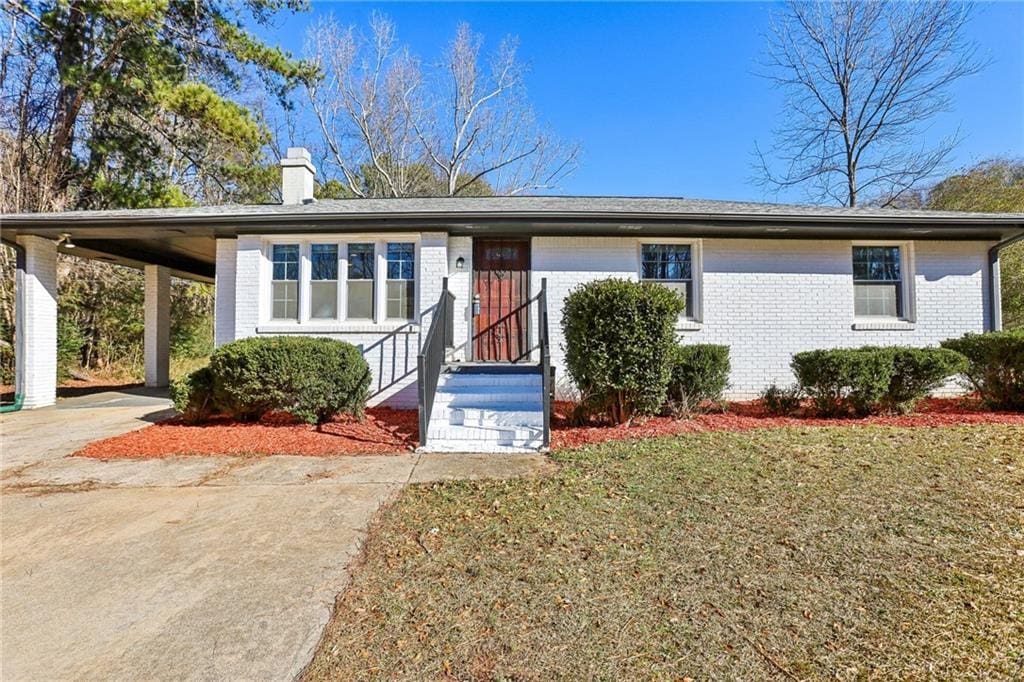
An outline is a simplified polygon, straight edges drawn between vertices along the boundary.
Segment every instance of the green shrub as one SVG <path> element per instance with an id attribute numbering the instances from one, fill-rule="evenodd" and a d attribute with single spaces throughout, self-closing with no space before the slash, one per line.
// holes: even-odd
<path id="1" fill-rule="evenodd" d="M 943 341 L 941 345 L 966 357 L 968 363 L 963 373 L 969 383 L 988 406 L 998 409 L 1024 410 L 1024 329 L 980 334 L 968 334 L 960 338 Z"/>
<path id="2" fill-rule="evenodd" d="M 773 383 L 761 393 L 761 399 L 767 412 L 772 415 L 781 416 L 789 416 L 795 414 L 799 409 L 801 404 L 802 392 L 798 384 L 786 388 L 782 388 Z"/>
<path id="3" fill-rule="evenodd" d="M 880 347 L 867 346 L 855 349 L 818 350 L 795 354 L 791 365 L 802 389 L 813 401 L 818 412 L 824 416 L 840 416 L 852 413 L 861 416 L 882 411 L 906 413 L 910 411 L 916 402 L 964 367 L 964 358 L 943 349 L 927 348 Z"/>
<path id="4" fill-rule="evenodd" d="M 286 412 L 310 423 L 324 423 L 339 412 L 361 416 L 367 399 L 370 376 L 368 365 L 357 348 L 348 343 L 324 338 L 296 337 L 254 337 L 225 344 L 212 353 L 210 366 L 213 376 L 214 401 L 218 409 L 242 419 L 254 419 L 272 411 Z"/>
<path id="5" fill-rule="evenodd" d="M 891 372 L 891 357 L 877 349 L 833 349 L 802 352 L 794 355 L 791 366 L 803 391 L 811 398 L 818 412 L 824 416 L 839 416 L 852 412 L 859 415 L 869 414 L 871 406 L 880 402 L 887 391 Z"/>
<path id="6" fill-rule="evenodd" d="M 676 345 L 674 327 L 679 316 L 684 310 L 684 302 L 678 294 L 659 284 L 633 282 L 621 279 L 606 279 L 588 283 L 573 290 L 566 299 L 563 311 L 562 327 L 565 341 L 566 369 L 580 391 L 582 402 L 590 413 L 601 413 L 616 423 L 623 423 L 635 415 L 656 414 L 665 403 L 671 372 L 671 355 Z"/>
<path id="7" fill-rule="evenodd" d="M 6 343 L 0 340 L 0 384 L 13 384 L 15 381 L 15 354 L 13 346 Z"/>
<path id="8" fill-rule="evenodd" d="M 729 347 L 724 345 L 704 344 L 678 345 L 673 349 L 671 358 L 672 366 L 668 392 L 668 399 L 678 411 L 690 411 L 698 408 L 703 402 L 720 401 L 727 385 L 730 370 Z"/>
<path id="9" fill-rule="evenodd" d="M 176 410 L 181 413 L 186 421 L 194 423 L 205 420 L 215 411 L 214 392 L 214 375 L 212 369 L 208 366 L 203 366 L 171 382 L 170 389 L 170 394 Z"/>
<path id="10" fill-rule="evenodd" d="M 888 390 L 882 401 L 882 407 L 885 411 L 906 414 L 912 411 L 916 403 L 935 389 L 943 385 L 949 377 L 959 374 L 967 367 L 967 361 L 964 356 L 954 351 L 942 348 L 891 348 L 892 358 L 892 371 Z"/>

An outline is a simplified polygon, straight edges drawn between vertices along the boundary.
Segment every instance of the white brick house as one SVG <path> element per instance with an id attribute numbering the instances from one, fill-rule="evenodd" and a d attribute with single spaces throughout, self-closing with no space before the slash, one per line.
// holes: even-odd
<path id="1" fill-rule="evenodd" d="M 374 402 L 410 408 L 424 401 L 417 391 L 417 363 L 446 278 L 451 300 L 450 338 L 443 354 L 448 367 L 537 363 L 541 358 L 537 296 L 546 280 L 550 358 L 561 388 L 565 389 L 560 322 L 564 296 L 581 283 L 608 277 L 659 280 L 687 294 L 689 308 L 676 327 L 682 343 L 714 342 L 730 346 L 732 370 L 729 398 L 750 398 L 772 383 L 791 383 L 790 360 L 794 352 L 817 348 L 888 344 L 926 346 L 954 336 L 1000 328 L 998 253 L 1003 244 L 1024 234 L 1024 215 L 854 209 L 644 198 L 544 197 L 314 201 L 310 195 L 314 171 L 304 150 L 294 149 L 284 163 L 284 204 L 3 216 L 4 240 L 24 247 L 20 378 L 26 407 L 53 402 L 55 317 L 53 263 L 58 241 L 77 245 L 76 253 L 147 267 L 147 382 L 166 383 L 166 278 L 169 273 L 216 282 L 216 344 L 251 336 L 289 334 L 324 335 L 360 345 L 373 373 Z M 436 442 L 472 438 L 507 416 L 505 446 L 531 446 L 529 428 L 539 426 L 533 402 L 541 379 L 508 373 L 445 377 L 442 369 L 439 403 L 427 422 Z M 512 406 L 504 412 L 483 393 L 503 395 Z M 480 405 L 458 402 L 467 391 L 483 401 Z"/>

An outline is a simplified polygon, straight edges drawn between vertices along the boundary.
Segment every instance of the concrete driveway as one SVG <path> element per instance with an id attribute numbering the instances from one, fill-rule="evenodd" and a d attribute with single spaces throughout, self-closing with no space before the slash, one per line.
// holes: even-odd
<path id="1" fill-rule="evenodd" d="M 540 456 L 418 455 L 337 458 L 283 457 L 255 458 L 189 458 L 97 461 L 64 456 L 82 445 L 79 428 L 120 431 L 141 425 L 165 404 L 96 401 L 90 406 L 6 415 L 2 423 L 3 462 L 0 535 L 2 679 L 218 679 L 282 680 L 292 678 L 308 663 L 337 597 L 349 580 L 348 566 L 358 554 L 374 513 L 407 483 L 469 477 L 530 475 L 551 466 Z"/>

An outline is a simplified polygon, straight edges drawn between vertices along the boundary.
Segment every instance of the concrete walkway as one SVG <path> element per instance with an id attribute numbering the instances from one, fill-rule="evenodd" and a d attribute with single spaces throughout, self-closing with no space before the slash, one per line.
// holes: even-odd
<path id="1" fill-rule="evenodd" d="M 81 407 L 85 413 L 107 410 L 91 422 L 65 408 L 44 412 L 7 415 L 3 423 L 2 525 L 0 618 L 3 680 L 100 679 L 283 680 L 292 678 L 308 663 L 338 594 L 348 585 L 348 565 L 358 555 L 372 516 L 406 484 L 460 478 L 535 475 L 553 466 L 543 456 L 445 455 L 436 454 L 335 458 L 290 457 L 246 458 L 210 457 L 102 461 L 64 456 L 83 444 L 79 427 L 105 431 L 91 439 L 133 427 L 155 406 L 108 403 L 107 407 Z"/>

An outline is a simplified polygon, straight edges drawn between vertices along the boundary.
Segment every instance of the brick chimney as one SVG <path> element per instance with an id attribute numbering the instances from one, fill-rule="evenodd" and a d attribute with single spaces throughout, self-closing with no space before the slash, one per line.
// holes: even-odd
<path id="1" fill-rule="evenodd" d="M 282 205 L 294 205 L 308 203 L 314 201 L 314 180 L 316 169 L 312 164 L 309 151 L 303 147 L 288 147 L 285 159 L 281 159 L 280 164 L 282 168 Z"/>

